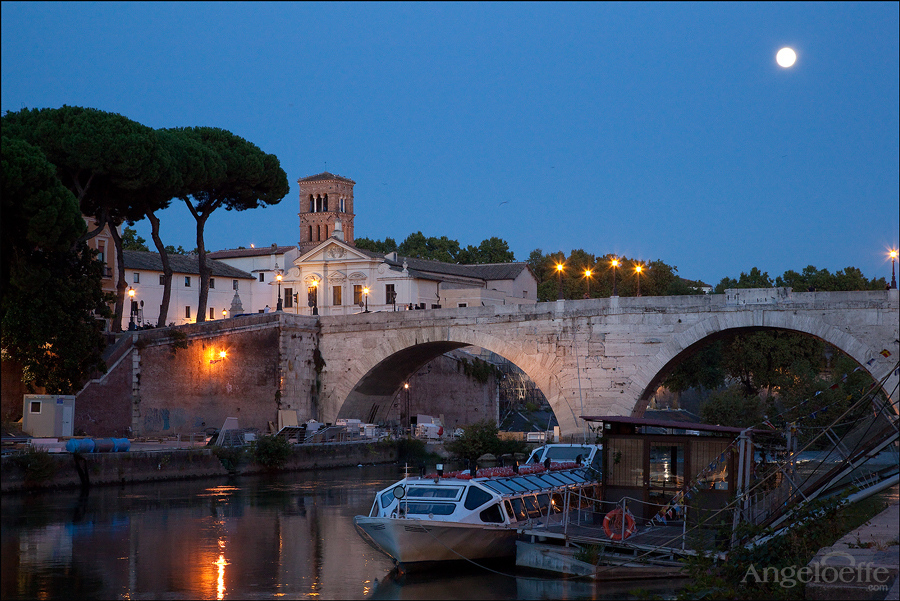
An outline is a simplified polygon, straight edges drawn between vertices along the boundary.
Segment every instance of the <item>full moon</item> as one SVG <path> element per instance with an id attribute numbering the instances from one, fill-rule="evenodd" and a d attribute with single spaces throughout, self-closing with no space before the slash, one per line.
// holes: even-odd
<path id="1" fill-rule="evenodd" d="M 796 61 L 796 55 L 795 51 L 788 47 L 786 47 L 779 50 L 776 56 L 776 61 L 781 67 L 786 68 L 793 66 Z"/>

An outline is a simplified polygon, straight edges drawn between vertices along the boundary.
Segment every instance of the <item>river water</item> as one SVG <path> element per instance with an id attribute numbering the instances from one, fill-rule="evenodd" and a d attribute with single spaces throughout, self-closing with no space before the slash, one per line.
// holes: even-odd
<path id="1" fill-rule="evenodd" d="M 268 598 L 367 599 L 488 599 L 635 598 L 629 592 L 638 589 L 668 596 L 672 583 L 632 582 L 598 584 L 554 578 L 516 567 L 513 562 L 493 564 L 488 569 L 460 563 L 418 574 L 397 575 L 389 559 L 367 545 L 354 531 L 352 516 L 369 512 L 376 491 L 403 477 L 398 465 L 381 465 L 262 476 L 96 487 L 85 493 L 76 490 L 4 495 L 2 502 L 2 583 L 0 595 L 4 599 L 257 599 Z"/>

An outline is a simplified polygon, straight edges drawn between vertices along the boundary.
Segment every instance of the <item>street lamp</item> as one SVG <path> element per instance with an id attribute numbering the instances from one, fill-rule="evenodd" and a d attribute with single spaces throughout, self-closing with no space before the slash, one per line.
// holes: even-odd
<path id="1" fill-rule="evenodd" d="M 312 308 L 312 315 L 318 315 L 317 302 L 317 292 L 318 280 L 313 280 L 308 288 L 308 306 Z"/>
<path id="2" fill-rule="evenodd" d="M 563 291 L 561 277 L 564 268 L 564 264 L 560 263 L 556 263 L 556 268 L 558 276 L 558 300 L 563 300 Z"/>
<path id="3" fill-rule="evenodd" d="M 410 401 L 409 382 L 404 382 L 404 388 L 406 392 L 406 407 L 407 423 L 407 427 L 408 437 L 411 437 L 411 424 L 410 405 Z"/>
<path id="4" fill-rule="evenodd" d="M 889 253 L 891 259 L 892 267 L 891 289 L 897 289 L 897 284 L 895 274 L 895 261 L 898 256 L 898 252 L 896 249 L 892 249 Z"/>
<path id="5" fill-rule="evenodd" d="M 618 297 L 617 291 L 616 280 L 616 270 L 619 265 L 619 260 L 614 258 L 611 262 L 611 264 L 613 271 L 613 296 Z"/>
<path id="6" fill-rule="evenodd" d="M 636 296 L 640 297 L 641 296 L 640 287 L 640 276 L 644 267 L 640 264 L 635 265 L 635 270 L 637 278 L 637 292 Z"/>
<path id="7" fill-rule="evenodd" d="M 281 285 L 283 277 L 283 270 L 279 268 L 276 261 L 275 268 L 275 276 L 277 284 L 278 293 L 276 311 L 281 312 L 283 308 L 281 293 Z"/>
<path id="8" fill-rule="evenodd" d="M 367 287 L 363 287 L 363 292 L 365 300 L 365 308 L 364 312 L 367 313 L 369 312 L 368 309 L 367 305 L 368 301 L 368 296 L 371 290 Z"/>
<path id="9" fill-rule="evenodd" d="M 587 281 L 587 292 L 585 296 L 585 298 L 590 298 L 590 281 L 592 274 L 592 270 L 590 269 L 585 269 L 584 275 Z"/>
<path id="10" fill-rule="evenodd" d="M 136 330 L 135 317 L 137 311 L 137 306 L 135 300 L 136 292 L 133 287 L 129 287 L 128 294 L 130 301 L 130 315 L 129 330 Z"/>

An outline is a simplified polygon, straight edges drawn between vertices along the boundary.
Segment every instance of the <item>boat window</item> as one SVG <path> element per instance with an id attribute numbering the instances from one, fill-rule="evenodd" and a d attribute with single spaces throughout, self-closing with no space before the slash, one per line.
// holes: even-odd
<path id="1" fill-rule="evenodd" d="M 465 508 L 471 510 L 475 509 L 493 499 L 492 495 L 476 486 L 470 486 L 464 503 Z"/>
<path id="2" fill-rule="evenodd" d="M 483 482 L 482 484 L 500 494 L 508 494 L 512 492 L 517 492 L 512 488 L 508 486 L 499 481 L 493 480 Z"/>
<path id="3" fill-rule="evenodd" d="M 566 481 L 561 478 L 557 477 L 557 475 L 553 473 L 548 473 L 546 474 L 542 474 L 541 477 L 544 480 L 550 483 L 554 487 L 565 485 Z"/>
<path id="4" fill-rule="evenodd" d="M 530 487 L 524 486 L 515 479 L 507 479 L 502 481 L 502 484 L 508 487 L 515 492 L 519 492 L 523 491 L 530 490 Z"/>
<path id="5" fill-rule="evenodd" d="M 370 511 L 369 517 L 377 517 L 378 515 L 378 505 L 377 501 L 372 503 L 374 504 L 373 505 Z"/>
<path id="6" fill-rule="evenodd" d="M 581 481 L 575 477 L 570 473 L 566 473 L 558 472 L 553 475 L 562 480 L 567 484 L 575 483 Z"/>
<path id="7" fill-rule="evenodd" d="M 507 516 L 510 520 L 514 521 L 516 520 L 516 516 L 511 505 L 510 500 L 506 499 L 504 503 L 504 507 L 506 511 Z"/>
<path id="8" fill-rule="evenodd" d="M 522 521 L 526 520 L 528 517 L 524 504 L 521 498 L 514 498 L 510 500 L 517 520 Z"/>
<path id="9" fill-rule="evenodd" d="M 504 519 L 499 508 L 499 504 L 496 503 L 491 505 L 482 511 L 481 511 L 479 516 L 482 522 L 489 523 L 503 523 Z"/>
<path id="10" fill-rule="evenodd" d="M 538 504 L 541 512 L 541 516 L 545 516 L 549 514 L 548 508 L 550 505 L 550 498 L 549 494 L 543 493 L 545 494 L 538 494 L 537 497 Z"/>
<path id="11" fill-rule="evenodd" d="M 457 500 L 463 487 L 410 486 L 407 492 L 407 496 L 411 498 L 425 498 L 450 499 Z"/>
<path id="12" fill-rule="evenodd" d="M 529 518 L 537 518 L 541 517 L 541 512 L 537 500 L 535 496 L 530 495 L 523 497 L 523 500 L 526 508 L 527 514 Z"/>
<path id="13" fill-rule="evenodd" d="M 405 502 L 400 505 L 405 508 L 407 514 L 419 514 L 450 515 L 455 511 L 456 505 L 452 503 L 441 503 Z"/>
<path id="14" fill-rule="evenodd" d="M 395 498 L 393 492 L 393 488 L 381 494 L 381 504 L 383 508 L 389 507 Z"/>
<path id="15" fill-rule="evenodd" d="M 546 483 L 537 476 L 534 475 L 524 476 L 524 479 L 532 484 L 532 490 L 538 490 L 549 487 Z"/>

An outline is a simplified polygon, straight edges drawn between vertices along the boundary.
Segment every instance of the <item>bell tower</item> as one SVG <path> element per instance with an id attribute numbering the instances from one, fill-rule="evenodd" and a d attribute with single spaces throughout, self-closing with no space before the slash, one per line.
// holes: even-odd
<path id="1" fill-rule="evenodd" d="M 299 179 L 300 239 L 298 246 L 301 253 L 308 251 L 335 234 L 335 229 L 343 233 L 343 240 L 353 246 L 354 239 L 353 218 L 353 188 L 355 181 L 326 171 L 319 174 Z"/>

